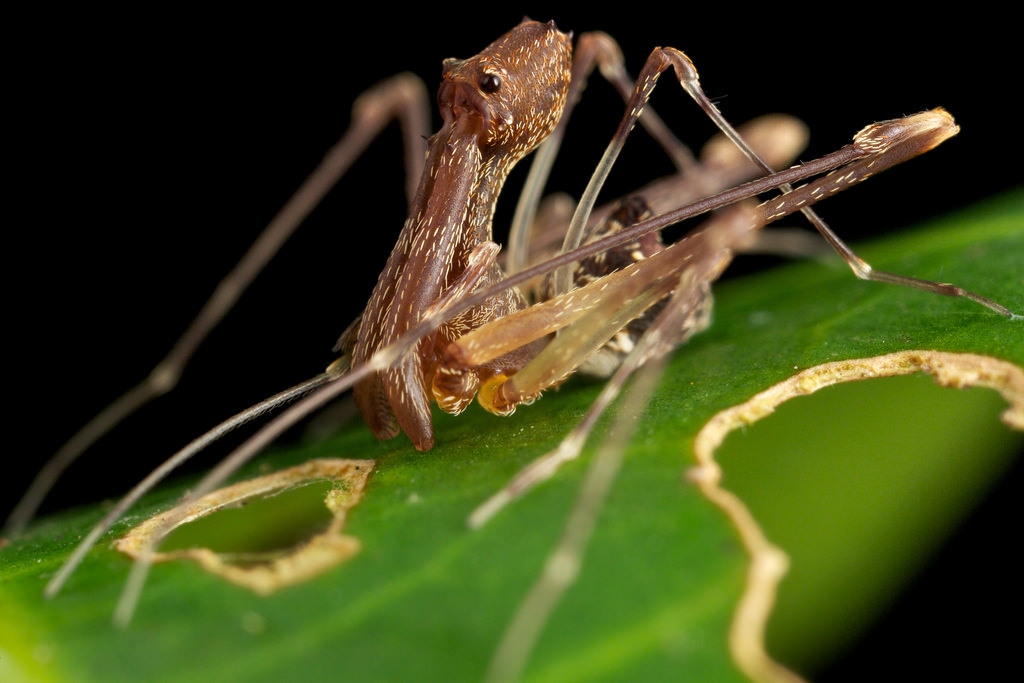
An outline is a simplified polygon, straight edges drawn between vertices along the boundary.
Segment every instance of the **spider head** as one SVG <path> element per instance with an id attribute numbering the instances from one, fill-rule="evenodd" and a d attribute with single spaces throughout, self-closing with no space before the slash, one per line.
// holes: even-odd
<path id="1" fill-rule="evenodd" d="M 570 80 L 571 58 L 571 35 L 560 32 L 552 22 L 544 23 L 525 20 L 477 55 L 465 60 L 445 59 L 443 81 L 437 98 L 447 126 L 460 121 L 478 135 L 482 152 L 507 154 L 516 160 L 535 148 L 554 128 L 562 114 Z"/>

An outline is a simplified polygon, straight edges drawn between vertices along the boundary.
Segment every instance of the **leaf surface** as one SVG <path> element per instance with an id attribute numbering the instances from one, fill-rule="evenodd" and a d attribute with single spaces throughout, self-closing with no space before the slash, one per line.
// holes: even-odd
<path id="1" fill-rule="evenodd" d="M 363 543 L 356 558 L 310 582 L 261 598 L 184 562 L 155 566 L 130 629 L 118 631 L 109 622 L 129 561 L 109 546 L 130 527 L 173 502 L 187 486 L 171 486 L 150 496 L 96 548 L 55 601 L 42 599 L 43 585 L 105 508 L 101 505 L 41 520 L 26 536 L 0 551 L 0 678 L 7 680 L 91 681 L 110 680 L 279 680 L 292 677 L 356 680 L 478 680 L 516 607 L 560 534 L 592 450 L 477 532 L 466 529 L 466 516 L 530 460 L 553 448 L 601 389 L 597 382 L 577 378 L 506 420 L 472 408 L 459 418 L 437 417 L 438 447 L 426 454 L 415 452 L 404 438 L 378 443 L 358 421 L 326 439 L 268 454 L 244 473 L 283 468 L 315 457 L 374 458 L 378 463 L 361 503 L 350 512 L 345 530 Z M 712 415 L 803 369 L 824 362 L 915 349 L 970 351 L 1024 364 L 1024 321 L 1003 318 L 967 301 L 855 280 L 843 266 L 806 261 L 718 286 L 713 326 L 675 354 L 658 394 L 648 407 L 585 556 L 582 572 L 546 627 L 525 675 L 529 681 L 689 679 L 741 680 L 726 647 L 726 634 L 747 565 L 730 524 L 684 479 L 694 434 Z M 769 643 L 782 659 L 809 672 L 872 618 L 1008 464 L 1022 441 L 996 420 L 1004 404 L 993 391 L 939 389 L 920 376 L 838 387 L 784 406 L 778 414 L 727 442 L 722 457 L 727 484 L 747 500 L 772 539 L 792 555 L 791 576 L 784 584 Z M 937 223 L 863 247 L 857 252 L 878 269 L 957 283 L 1022 313 L 1024 297 L 1024 191 L 1018 191 Z"/>

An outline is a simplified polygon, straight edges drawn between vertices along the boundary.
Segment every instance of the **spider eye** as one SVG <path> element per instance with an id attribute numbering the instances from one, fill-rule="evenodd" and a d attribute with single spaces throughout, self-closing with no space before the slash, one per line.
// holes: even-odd
<path id="1" fill-rule="evenodd" d="M 499 75 L 494 73 L 485 73 L 480 77 L 479 84 L 480 89 L 484 92 L 490 94 L 498 91 L 502 85 L 502 81 Z"/>

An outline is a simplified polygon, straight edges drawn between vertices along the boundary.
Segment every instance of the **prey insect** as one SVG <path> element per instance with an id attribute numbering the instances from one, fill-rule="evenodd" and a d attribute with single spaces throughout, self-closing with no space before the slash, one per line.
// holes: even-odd
<path id="1" fill-rule="evenodd" d="M 353 386 L 361 410 L 376 434 L 386 438 L 404 431 L 421 451 L 435 445 L 428 404 L 433 400 L 450 411 L 462 410 L 477 393 L 487 409 L 504 414 L 558 382 L 635 318 L 668 297 L 670 302 L 644 323 L 640 339 L 620 342 L 619 347 L 635 346 L 631 366 L 672 348 L 706 325 L 710 286 L 736 250 L 763 224 L 809 205 L 892 164 L 929 149 L 957 131 L 950 117 L 941 110 L 866 128 L 851 146 L 817 164 L 809 164 L 711 199 L 647 219 L 645 207 L 623 213 L 609 236 L 578 247 L 592 235 L 588 216 L 611 162 L 635 122 L 653 121 L 638 115 L 658 75 L 671 71 L 738 144 L 743 144 L 700 91 L 691 63 L 680 52 L 657 51 L 647 63 L 627 104 L 627 115 L 573 218 L 564 254 L 506 277 L 496 264 L 497 250 L 489 235 L 493 202 L 511 165 L 569 119 L 562 109 L 574 100 L 569 38 L 548 24 L 525 23 L 473 59 L 449 63 L 439 97 L 445 124 L 431 140 L 426 172 L 412 200 L 411 216 L 358 325 L 338 343 L 341 351 L 351 351 L 351 370 L 345 374 L 346 361 L 335 364 L 326 373 L 228 422 L 225 429 L 316 389 L 316 393 L 284 414 L 251 444 L 224 462 L 194 494 L 214 486 L 249 455 L 312 406 Z M 546 303 L 531 307 L 512 287 L 526 280 L 635 242 L 664 226 L 836 167 L 842 171 L 770 201 L 761 208 L 738 208 L 673 246 L 640 247 L 642 257 L 622 270 L 577 278 L 556 275 Z M 983 298 L 955 288 L 875 273 L 846 250 L 845 254 L 858 274 L 970 298 L 1006 315 L 1009 311 Z M 572 455 L 564 453 L 540 466 L 505 492 L 507 497 L 540 480 L 537 473 Z M 689 162 L 670 138 L 663 142 L 685 168 Z M 818 226 L 842 253 L 846 248 L 819 221 Z M 538 178 L 558 144 L 551 144 L 539 165 Z M 221 428 L 186 451 L 190 454 L 223 432 Z M 525 196 L 537 195 L 544 181 L 534 180 Z M 581 434 L 570 439 L 566 451 L 576 451 Z M 586 40 L 596 45 L 602 38 L 582 36 L 578 53 Z M 770 174 L 775 163 L 762 163 L 761 171 Z"/>

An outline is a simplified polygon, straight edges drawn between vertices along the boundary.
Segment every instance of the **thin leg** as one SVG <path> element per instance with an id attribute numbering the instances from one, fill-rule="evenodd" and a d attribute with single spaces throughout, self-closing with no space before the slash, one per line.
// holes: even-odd
<path id="1" fill-rule="evenodd" d="M 631 192 L 627 196 L 641 196 L 648 205 L 653 215 L 663 214 L 761 175 L 762 171 L 745 157 L 721 132 L 712 138 L 702 148 L 698 164 L 689 170 L 656 180 Z M 788 167 L 804 148 L 809 134 L 806 125 L 796 118 L 781 114 L 770 114 L 752 120 L 738 127 L 741 135 L 758 154 L 778 167 Z M 566 195 L 546 198 L 530 235 L 530 252 L 527 263 L 538 263 L 555 254 L 562 246 L 575 205 Z M 594 209 L 587 222 L 582 242 L 588 241 L 596 226 L 606 221 L 620 203 L 615 201 Z"/>
<path id="2" fill-rule="evenodd" d="M 506 270 L 510 275 L 526 267 L 529 244 L 527 237 L 530 227 L 534 222 L 545 184 L 555 161 L 573 111 L 587 82 L 596 66 L 604 77 L 610 82 L 625 102 L 629 101 L 633 88 L 633 81 L 626 71 L 621 50 L 613 38 L 602 32 L 590 32 L 580 36 L 575 47 L 570 86 L 562 116 L 557 127 L 536 152 L 528 176 L 516 207 L 510 231 Z M 652 109 L 648 108 L 639 122 L 665 151 L 681 174 L 688 175 L 696 166 L 696 162 L 688 147 L 677 138 Z M 711 194 L 715 190 L 707 190 L 704 195 Z"/>
<path id="3" fill-rule="evenodd" d="M 190 443 L 159 466 L 123 497 L 85 537 L 47 585 L 44 593 L 48 599 L 56 595 L 70 576 L 99 539 L 130 507 L 183 463 L 232 430 L 280 406 L 293 401 L 327 383 L 336 376 L 329 371 L 259 403 L 230 418 Z"/>
<path id="4" fill-rule="evenodd" d="M 874 270 L 868 263 L 858 257 L 831 229 L 811 207 L 805 205 L 800 210 L 849 266 L 859 279 L 893 284 L 922 290 L 946 296 L 966 298 L 1011 318 L 1020 318 L 1008 309 L 986 298 L 954 285 L 923 280 L 906 276 Z M 766 173 L 771 174 L 775 169 L 761 158 L 742 138 L 725 119 L 700 88 L 696 72 L 676 68 L 682 86 L 727 136 L 755 163 Z M 936 128 L 943 128 L 947 136 L 955 135 L 960 129 L 953 124 L 951 117 L 943 111 L 948 121 L 935 121 Z M 867 137 L 874 134 L 873 128 L 891 123 L 883 122 L 866 128 L 857 135 Z M 793 187 L 784 183 L 780 188 L 784 194 L 791 192 Z M 870 170 L 857 182 L 871 175 Z M 688 64 L 688 59 L 679 53 Z"/>
<path id="5" fill-rule="evenodd" d="M 411 198 L 423 166 L 422 143 L 429 126 L 428 98 L 424 86 L 414 75 L 402 74 L 382 83 L 363 94 L 354 104 L 351 124 L 345 134 L 264 230 L 235 267 L 219 284 L 196 318 L 166 356 L 150 373 L 145 380 L 122 396 L 83 427 L 45 464 L 6 521 L 4 534 L 13 537 L 21 533 L 59 477 L 85 450 L 125 419 L 150 401 L 174 388 L 182 372 L 198 346 L 231 308 L 251 282 L 299 225 L 372 141 L 394 117 L 399 120 L 405 141 L 406 159 L 407 196 Z"/>
<path id="6" fill-rule="evenodd" d="M 610 435 L 596 455 L 583 483 L 559 541 L 547 558 L 541 573 L 520 604 L 489 664 L 485 680 L 490 683 L 518 680 L 543 629 L 565 591 L 575 582 L 599 512 L 622 463 L 622 458 L 633 432 L 639 407 L 647 404 L 659 380 L 670 347 L 663 346 L 655 329 L 671 335 L 671 331 L 689 327 L 685 319 L 687 312 L 700 309 L 702 283 L 684 275 L 672 296 L 672 300 L 651 330 L 625 361 L 614 379 L 606 385 L 599 400 L 611 401 L 629 376 L 640 366 L 640 371 L 630 390 L 628 404 L 633 410 L 623 409 L 617 416 Z M 480 526 L 491 511 L 482 506 L 471 516 L 471 526 Z"/>
<path id="7" fill-rule="evenodd" d="M 773 174 L 773 169 L 750 148 L 701 90 L 696 69 L 686 55 L 673 48 L 657 48 L 648 58 L 637 81 L 636 90 L 627 107 L 627 111 L 583 194 L 567 233 L 563 251 L 568 252 L 577 248 L 582 242 L 585 227 L 595 204 L 597 196 L 661 74 L 671 66 L 680 83 L 729 139 L 766 173 Z M 904 149 L 908 156 L 919 154 L 958 132 L 952 118 L 942 110 L 932 110 L 923 121 L 922 115 L 875 124 L 860 131 L 854 143 L 868 146 L 863 148 L 871 152 L 870 145 L 892 145 L 888 139 L 876 140 L 883 128 L 901 143 L 915 141 Z M 986 298 L 955 286 L 875 271 L 869 265 L 854 254 L 809 207 L 800 205 L 799 209 L 843 258 L 859 278 L 917 288 L 948 296 L 967 298 L 1008 317 L 1016 316 L 1008 309 Z M 571 287 L 571 271 L 563 266 L 556 273 L 556 292 L 567 292 Z M 930 143 L 923 131 L 929 126 L 942 134 Z M 869 168 L 862 177 L 858 177 L 854 182 L 858 182 L 874 173 Z M 792 188 L 787 184 L 781 184 L 784 194 Z M 892 158 L 892 164 L 903 159 Z"/>
<path id="8" fill-rule="evenodd" d="M 727 266 L 731 258 L 730 244 L 758 227 L 755 216 L 749 207 L 741 206 L 720 217 L 691 235 L 695 242 L 680 241 L 666 249 L 670 261 L 678 264 L 666 278 L 672 293 L 671 297 L 612 376 L 580 422 L 562 441 L 556 449 L 536 459 L 517 474 L 509 484 L 476 509 L 467 521 L 474 528 L 482 525 L 513 500 L 552 476 L 562 464 L 577 457 L 598 419 L 616 398 L 631 375 L 649 359 L 662 357 L 697 333 L 706 328 L 710 321 L 711 298 L 710 285 Z M 558 336 L 548 348 L 556 347 L 551 355 L 556 358 L 566 356 L 556 348 L 564 343 L 575 344 L 570 338 L 578 333 Z M 591 323 L 597 325 L 603 319 L 615 316 L 596 310 Z M 655 267 L 651 258 L 636 265 Z M 538 356 L 537 363 L 545 360 Z"/>

